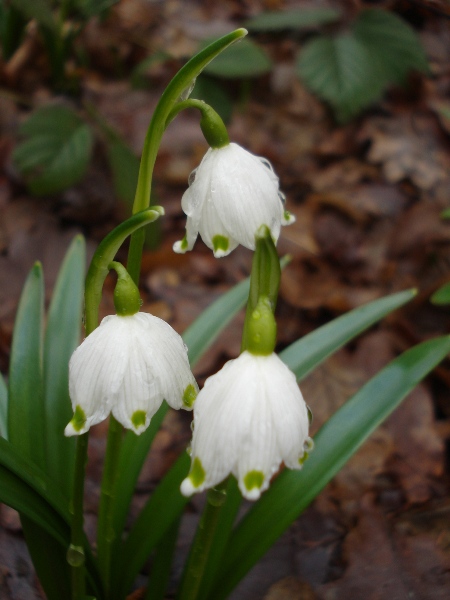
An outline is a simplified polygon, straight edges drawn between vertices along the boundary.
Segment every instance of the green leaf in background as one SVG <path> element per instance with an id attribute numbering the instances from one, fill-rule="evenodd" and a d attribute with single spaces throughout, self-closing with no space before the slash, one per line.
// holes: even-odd
<path id="1" fill-rule="evenodd" d="M 11 352 L 9 376 L 8 437 L 11 443 L 23 457 L 33 462 L 45 471 L 46 441 L 46 431 L 44 415 L 43 380 L 43 329 L 44 291 L 42 267 L 40 263 L 36 263 L 28 275 L 20 300 L 15 321 Z"/>
<path id="2" fill-rule="evenodd" d="M 371 58 L 377 66 L 377 76 L 382 81 L 383 86 L 391 84 L 405 84 L 408 73 L 414 70 L 427 73 L 429 69 L 426 57 L 419 38 L 414 29 L 406 22 L 394 13 L 380 9 L 367 9 L 362 11 L 354 23 L 352 28 L 353 34 L 365 47 L 370 54 Z"/>
<path id="3" fill-rule="evenodd" d="M 393 361 L 366 384 L 330 418 L 315 436 L 315 447 L 301 471 L 286 470 L 272 483 L 271 487 L 249 511 L 235 529 L 224 552 L 219 574 L 210 597 L 219 600 L 225 599 L 243 577 L 277 539 L 313 500 L 375 429 L 386 419 L 408 394 L 450 351 L 450 336 L 430 340 L 412 348 Z"/>
<path id="4" fill-rule="evenodd" d="M 11 6 L 6 6 L 5 3 L 0 3 L 0 35 L 2 55 L 4 60 L 8 61 L 21 44 L 26 25 L 26 20 L 22 13 Z"/>
<path id="5" fill-rule="evenodd" d="M 115 138 L 109 141 L 107 149 L 109 162 L 113 177 L 114 190 L 117 197 L 131 207 L 133 202 L 138 178 L 140 161 L 128 145 L 116 136 Z"/>
<path id="6" fill-rule="evenodd" d="M 226 123 L 230 120 L 233 109 L 233 104 L 226 90 L 222 87 L 221 83 L 206 75 L 202 74 L 197 79 L 190 97 L 204 101 L 214 108 L 214 109 Z"/>
<path id="7" fill-rule="evenodd" d="M 46 472 L 58 485 L 67 498 L 71 498 L 75 450 L 75 439 L 64 437 L 63 432 L 72 415 L 72 409 L 68 391 L 68 365 L 70 357 L 80 340 L 85 270 L 85 243 L 83 237 L 80 235 L 75 237 L 64 258 L 55 286 L 48 314 L 44 346 L 44 390 L 47 439 Z"/>
<path id="8" fill-rule="evenodd" d="M 90 18 L 94 16 L 102 13 L 110 8 L 114 5 L 120 1 L 118 0 L 74 0 L 78 8 L 85 16 L 85 17 Z"/>
<path id="9" fill-rule="evenodd" d="M 432 295 L 430 300 L 433 304 L 438 305 L 446 305 L 450 304 L 450 282 L 441 287 Z"/>
<path id="10" fill-rule="evenodd" d="M 307 8 L 279 11 L 265 12 L 258 15 L 247 21 L 245 25 L 249 30 L 258 31 L 282 31 L 288 29 L 310 29 L 336 21 L 341 17 L 341 12 L 337 9 L 329 7 L 330 8 Z"/>
<path id="11" fill-rule="evenodd" d="M 26 179 L 28 187 L 33 194 L 39 195 L 52 194 L 65 189 L 76 183 L 84 176 L 92 154 L 93 137 L 90 127 L 71 110 L 64 106 L 46 106 L 34 112 L 20 128 L 20 134 L 27 138 L 17 146 L 13 154 L 13 160 Z"/>
<path id="12" fill-rule="evenodd" d="M 204 72 L 210 75 L 223 78 L 248 78 L 257 77 L 270 71 L 272 67 L 272 62 L 263 49 L 250 40 L 244 39 L 237 45 L 233 45 L 229 47 L 216 57 L 214 61 L 210 63 L 205 67 Z"/>
<path id="13" fill-rule="evenodd" d="M 383 83 L 376 78 L 372 59 L 364 44 L 351 33 L 334 37 L 320 36 L 307 43 L 302 50 L 297 61 L 297 73 L 309 89 L 331 105 L 338 121 L 343 122 L 354 116 L 369 104 L 380 97 Z"/>
<path id="14" fill-rule="evenodd" d="M 7 421 L 8 405 L 8 391 L 7 386 L 1 373 L 0 374 L 0 437 L 7 439 L 8 435 L 8 425 Z"/>
<path id="15" fill-rule="evenodd" d="M 380 9 L 367 9 L 361 11 L 349 32 L 334 37 L 322 36 L 314 39 L 306 44 L 299 56 L 297 63 L 297 72 L 308 88 L 331 105 L 338 121 L 345 122 L 379 99 L 386 88 L 393 84 L 401 85 L 405 83 L 408 74 L 413 70 L 428 72 L 427 61 L 418 36 L 412 28 L 398 16 Z"/>
<path id="16" fill-rule="evenodd" d="M 21 12 L 26 19 L 30 20 L 34 19 L 40 25 L 49 29 L 56 29 L 56 21 L 52 12 L 51 3 L 47 0 L 10 0 L 10 5 L 18 11 Z"/>

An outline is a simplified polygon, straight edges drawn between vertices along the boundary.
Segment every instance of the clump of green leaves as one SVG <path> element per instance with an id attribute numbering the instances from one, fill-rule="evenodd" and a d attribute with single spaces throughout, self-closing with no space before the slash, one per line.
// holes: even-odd
<path id="1" fill-rule="evenodd" d="M 0 4 L 0 39 L 3 58 L 7 61 L 21 44 L 27 22 L 33 21 L 37 23 L 39 33 L 47 53 L 53 82 L 55 87 L 64 89 L 70 87 L 66 77 L 65 66 L 68 59 L 73 53 L 73 42 L 91 17 L 102 14 L 119 0 L 3 0 Z"/>
<path id="2" fill-rule="evenodd" d="M 346 122 L 380 99 L 390 85 L 405 85 L 410 71 L 428 72 L 428 64 L 419 39 L 413 28 L 397 15 L 381 9 L 363 9 L 348 28 L 334 35 L 324 34 L 314 37 L 305 43 L 297 59 L 296 72 L 307 87 L 330 105 L 338 122 Z M 309 29 L 338 21 L 340 16 L 338 12 L 331 9 L 310 10 L 301 10 L 267 13 L 257 16 L 247 24 L 250 30 L 275 32 L 290 29 Z"/>

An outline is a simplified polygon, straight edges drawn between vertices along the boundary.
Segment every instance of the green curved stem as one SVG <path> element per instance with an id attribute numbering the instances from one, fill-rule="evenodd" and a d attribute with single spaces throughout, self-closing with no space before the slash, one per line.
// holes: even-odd
<path id="1" fill-rule="evenodd" d="M 230 45 L 244 37 L 248 32 L 244 29 L 238 29 L 214 42 L 189 60 L 174 77 L 168 85 L 156 107 L 149 126 L 144 143 L 135 198 L 133 206 L 133 214 L 144 209 L 150 205 L 150 197 L 153 171 L 158 150 L 164 132 L 168 124 L 169 115 L 176 104 L 185 100 L 197 77 L 207 64 Z M 127 269 L 136 284 L 140 271 L 140 266 L 144 241 L 144 233 L 140 231 L 133 234 L 130 244 Z"/>
<path id="2" fill-rule="evenodd" d="M 188 99 L 180 102 L 174 106 L 167 119 L 166 126 L 183 110 L 190 108 L 194 108 L 200 111 L 202 115 L 200 125 L 205 138 L 209 145 L 213 148 L 220 148 L 230 144 L 228 133 L 223 121 L 216 111 L 209 105 L 202 100 L 194 99 Z"/>

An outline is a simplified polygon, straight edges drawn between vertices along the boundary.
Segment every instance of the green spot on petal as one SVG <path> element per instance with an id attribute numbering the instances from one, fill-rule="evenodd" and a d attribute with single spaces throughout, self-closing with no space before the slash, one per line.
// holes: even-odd
<path id="1" fill-rule="evenodd" d="M 197 456 L 193 461 L 189 476 L 189 478 L 194 486 L 194 487 L 198 488 L 205 480 L 206 474 L 201 462 Z"/>
<path id="2" fill-rule="evenodd" d="M 180 249 L 183 251 L 186 251 L 188 247 L 188 245 L 187 236 L 185 235 L 181 241 L 180 245 Z"/>
<path id="3" fill-rule="evenodd" d="M 189 384 L 184 391 L 183 396 L 183 404 L 188 407 L 192 407 L 197 396 L 197 391 L 193 384 Z"/>
<path id="4" fill-rule="evenodd" d="M 131 417 L 131 421 L 136 430 L 137 429 L 138 429 L 144 426 L 145 426 L 146 418 L 146 411 L 142 410 L 136 410 Z"/>
<path id="5" fill-rule="evenodd" d="M 78 431 L 82 430 L 86 422 L 86 415 L 80 405 L 77 405 L 75 409 L 73 417 L 71 421 L 74 430 L 78 432 Z"/>
<path id="6" fill-rule="evenodd" d="M 244 484 L 248 492 L 254 488 L 260 489 L 264 481 L 264 474 L 260 471 L 255 470 L 247 473 L 244 478 Z"/>
<path id="7" fill-rule="evenodd" d="M 219 252 L 225 252 L 228 250 L 229 246 L 229 240 L 227 237 L 218 234 L 213 237 L 212 240 L 214 252 L 215 254 Z"/>

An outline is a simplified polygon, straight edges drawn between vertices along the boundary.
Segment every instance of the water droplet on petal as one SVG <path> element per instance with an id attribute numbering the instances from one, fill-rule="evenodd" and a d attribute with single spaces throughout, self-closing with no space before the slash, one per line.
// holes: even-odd
<path id="1" fill-rule="evenodd" d="M 278 191 L 278 196 L 282 203 L 283 207 L 286 205 L 286 197 L 284 193 L 280 191 Z"/>
<path id="2" fill-rule="evenodd" d="M 191 458 L 192 454 L 192 446 L 190 444 L 186 447 L 186 451 L 189 457 L 190 456 Z"/>
<path id="3" fill-rule="evenodd" d="M 259 157 L 259 159 L 263 165 L 271 171 L 274 172 L 274 170 L 270 161 L 263 157 Z"/>
<path id="4" fill-rule="evenodd" d="M 305 452 L 309 453 L 313 450 L 314 446 L 314 442 L 312 438 L 311 437 L 307 437 L 303 445 L 303 448 Z"/>
<path id="5" fill-rule="evenodd" d="M 213 487 L 214 488 L 211 488 L 208 494 L 208 502 L 213 506 L 218 507 L 224 504 L 225 503 L 227 494 L 226 495 L 226 490 L 222 489 L 218 489 Z"/>
<path id="6" fill-rule="evenodd" d="M 311 409 L 310 409 L 309 405 L 306 404 L 307 411 L 308 417 L 309 425 L 311 425 L 313 421 L 313 414 Z"/>

